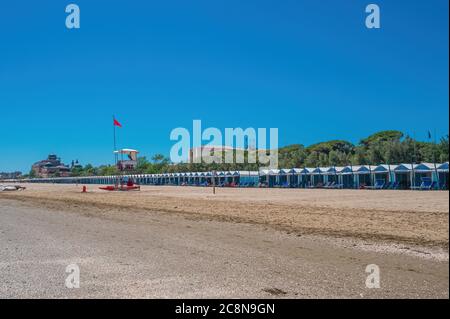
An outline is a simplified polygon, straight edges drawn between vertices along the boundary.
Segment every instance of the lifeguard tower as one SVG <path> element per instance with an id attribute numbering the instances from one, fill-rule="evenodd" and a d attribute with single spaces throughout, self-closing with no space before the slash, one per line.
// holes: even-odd
<path id="1" fill-rule="evenodd" d="M 137 157 L 138 151 L 133 149 L 122 149 L 120 150 L 114 151 L 114 152 L 118 158 L 117 163 L 117 167 L 120 172 L 126 171 L 130 172 L 135 170 L 137 166 Z"/>
<path id="2" fill-rule="evenodd" d="M 110 191 L 119 191 L 140 190 L 140 186 L 135 184 L 133 180 L 130 176 L 123 176 L 127 173 L 132 175 L 137 167 L 137 157 L 138 151 L 133 149 L 122 149 L 114 151 L 117 168 L 120 173 L 115 182 L 114 186 L 110 186 L 100 187 L 100 189 Z"/>

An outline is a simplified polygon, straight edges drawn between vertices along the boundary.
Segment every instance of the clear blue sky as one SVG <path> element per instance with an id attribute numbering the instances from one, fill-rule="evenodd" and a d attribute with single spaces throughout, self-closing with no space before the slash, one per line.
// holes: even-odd
<path id="1" fill-rule="evenodd" d="M 145 155 L 160 153 L 167 155 L 173 143 L 169 139 L 170 130 L 178 126 L 190 128 L 194 119 L 202 119 L 203 126 L 226 127 L 279 127 L 279 145 L 298 143 L 307 145 L 328 139 L 346 139 L 354 142 L 379 130 L 398 129 L 424 140 L 429 129 L 443 135 L 448 133 L 448 46 L 448 0 L 421 1 L 299 0 L 109 1 L 76 0 L 68 1 L 3 1 L 0 5 L 0 171 L 21 170 L 28 173 L 31 164 L 51 153 L 57 153 L 67 163 L 74 159 L 95 165 L 112 162 L 112 113 L 124 124 L 119 136 L 120 146 L 137 148 Z M 81 8 L 81 30 L 68 30 L 65 26 L 65 6 L 73 1 Z M 381 30 L 365 29 L 365 5 L 376 2 L 381 8 Z"/>

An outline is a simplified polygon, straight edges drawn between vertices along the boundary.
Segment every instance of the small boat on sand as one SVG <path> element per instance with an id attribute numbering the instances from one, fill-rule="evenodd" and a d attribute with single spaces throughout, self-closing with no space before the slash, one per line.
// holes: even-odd
<path id="1" fill-rule="evenodd" d="M 0 191 L 21 191 L 26 189 L 27 188 L 19 185 L 0 185 Z"/>

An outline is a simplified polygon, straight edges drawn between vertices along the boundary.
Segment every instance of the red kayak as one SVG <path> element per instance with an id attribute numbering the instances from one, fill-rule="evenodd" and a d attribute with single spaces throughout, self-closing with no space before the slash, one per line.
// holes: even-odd
<path id="1" fill-rule="evenodd" d="M 107 186 L 103 187 L 99 187 L 99 189 L 103 190 L 112 191 L 116 190 L 116 187 L 114 186 Z"/>
<path id="2" fill-rule="evenodd" d="M 125 185 L 121 185 L 117 187 L 115 186 L 111 186 L 99 187 L 99 189 L 109 191 L 125 191 L 136 190 L 140 190 L 140 186 L 132 185 L 133 186 Z"/>

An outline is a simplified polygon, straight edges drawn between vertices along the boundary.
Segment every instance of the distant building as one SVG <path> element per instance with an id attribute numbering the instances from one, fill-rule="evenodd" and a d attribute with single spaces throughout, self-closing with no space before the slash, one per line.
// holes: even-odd
<path id="1" fill-rule="evenodd" d="M 15 172 L 0 172 L 0 179 L 16 179 L 22 176 L 22 172 L 17 171 Z"/>
<path id="2" fill-rule="evenodd" d="M 71 176 L 71 170 L 69 166 L 63 164 L 60 159 L 55 154 L 50 154 L 47 159 L 43 160 L 37 162 L 32 165 L 32 169 L 36 176 L 44 178 L 49 177 L 67 177 Z"/>
<path id="3" fill-rule="evenodd" d="M 203 145 L 199 147 L 190 148 L 188 156 L 188 163 L 192 163 L 201 162 L 202 158 L 202 154 L 208 156 L 214 155 L 219 157 L 223 159 L 227 153 L 235 154 L 238 152 L 256 152 L 256 154 L 263 154 L 267 152 L 267 150 L 261 149 L 258 150 L 253 147 L 241 148 L 220 145 L 216 146 L 212 145 Z"/>

